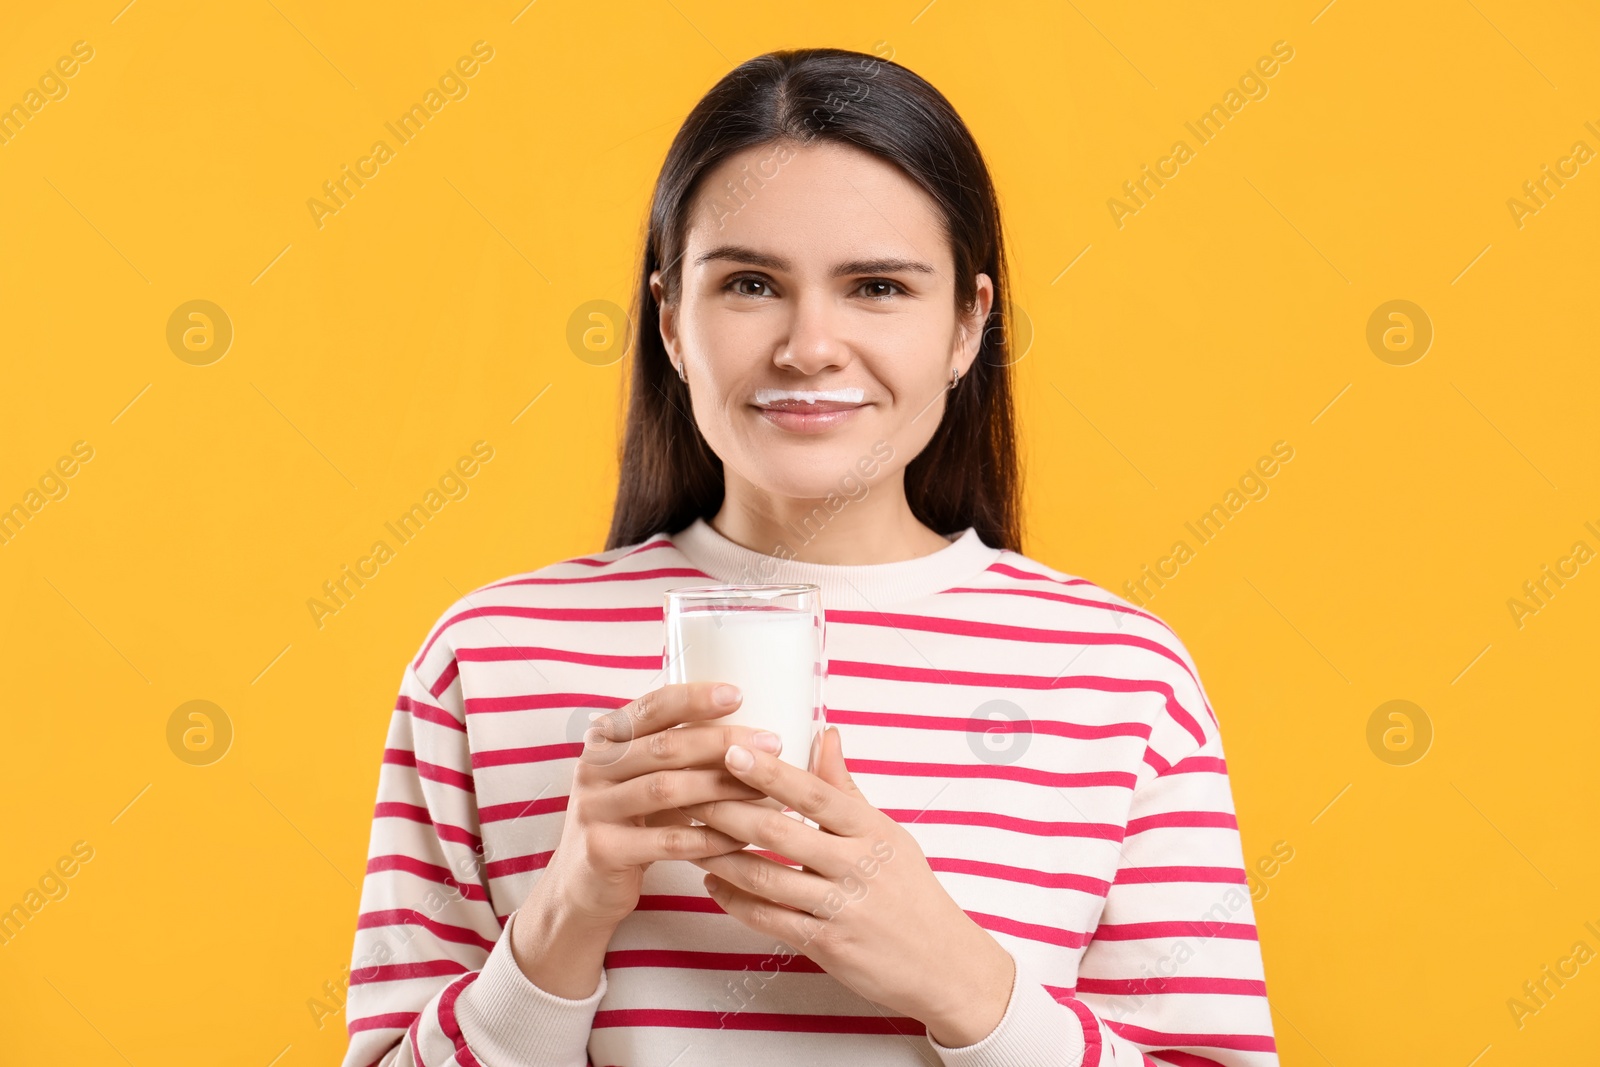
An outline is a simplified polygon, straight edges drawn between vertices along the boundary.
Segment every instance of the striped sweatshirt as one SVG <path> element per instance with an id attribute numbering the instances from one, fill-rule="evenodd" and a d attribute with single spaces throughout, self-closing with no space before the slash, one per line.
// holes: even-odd
<path id="1" fill-rule="evenodd" d="M 1251 898 L 1218 724 L 1187 649 L 1164 621 L 1089 581 L 984 542 L 971 527 L 922 558 L 872 565 L 813 564 L 747 549 L 700 520 L 633 545 L 552 564 L 474 589 L 443 612 L 404 671 L 385 740 L 344 1010 L 350 1040 L 343 1067 L 534 1067 L 843 1064 L 1027 1067 L 1031 1065 L 1267 1067 L 1278 1063 Z M 974 1045 L 946 1049 L 919 1022 L 863 998 L 805 957 L 720 911 L 689 861 L 658 861 L 647 870 L 639 906 L 614 931 L 592 996 L 564 999 L 534 985 L 515 962 L 509 940 L 515 914 L 556 849 L 584 732 L 596 716 L 663 685 L 663 592 L 673 587 L 727 582 L 813 582 L 823 590 L 826 722 L 840 729 L 847 767 L 869 802 L 909 830 L 950 897 L 1015 959 L 1016 981 L 997 1027 Z"/>

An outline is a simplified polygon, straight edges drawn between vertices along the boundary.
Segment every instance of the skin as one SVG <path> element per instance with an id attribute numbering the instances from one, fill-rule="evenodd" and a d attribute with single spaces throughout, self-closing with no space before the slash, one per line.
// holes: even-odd
<path id="1" fill-rule="evenodd" d="M 798 560 L 831 564 L 879 564 L 915 558 L 948 546 L 948 540 L 913 517 L 904 492 L 904 467 L 927 445 L 942 418 L 952 367 L 966 374 L 978 353 L 995 288 L 987 274 L 976 274 L 976 306 L 964 313 L 955 306 L 953 257 L 934 202 L 899 169 L 859 149 L 823 142 L 774 156 L 773 146 L 758 146 L 727 159 L 706 177 L 691 214 L 679 301 L 661 307 L 659 327 L 670 357 L 684 368 L 696 423 L 725 468 L 726 500 L 709 524 L 727 539 L 761 552 L 786 544 Z M 729 798 L 682 806 L 682 811 L 710 827 L 804 864 L 800 872 L 745 850 L 694 857 L 718 906 L 748 927 L 789 944 L 866 998 L 924 1022 L 931 1038 L 951 1048 L 974 1044 L 991 1032 L 1003 1016 L 1015 978 L 1014 961 L 1000 944 L 967 916 L 938 880 L 911 834 L 867 801 L 846 770 L 840 734 L 832 728 L 819 737 L 808 772 L 737 744 L 727 749 L 726 766 L 736 777 L 819 823 L 821 830 L 743 799 Z M 756 388 L 831 389 L 860 386 L 869 406 L 826 434 L 798 435 L 773 426 L 750 405 Z M 865 494 L 836 513 L 813 539 L 799 546 L 785 524 L 811 514 L 879 440 L 893 448 Z M 716 194 L 747 172 L 771 176 L 775 158 L 782 166 L 734 210 Z M 714 249 L 732 245 L 749 251 L 706 259 Z M 837 273 L 841 264 L 878 263 L 878 267 Z M 649 280 L 658 301 L 663 297 L 659 270 Z M 889 261 L 923 264 L 928 270 L 884 266 Z M 869 878 L 859 864 L 876 862 Z"/>

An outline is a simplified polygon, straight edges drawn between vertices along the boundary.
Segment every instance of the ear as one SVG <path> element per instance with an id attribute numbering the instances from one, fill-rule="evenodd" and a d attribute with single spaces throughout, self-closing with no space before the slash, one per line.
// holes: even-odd
<path id="1" fill-rule="evenodd" d="M 995 294 L 993 280 L 985 273 L 979 273 L 976 277 L 973 308 L 962 312 L 957 339 L 956 350 L 953 354 L 954 365 L 965 377 L 980 353 Z"/>
<path id="2" fill-rule="evenodd" d="M 864 799 L 864 795 L 851 777 L 846 767 L 842 751 L 842 738 L 836 727 L 829 727 L 820 736 L 816 775 L 848 795 Z"/>
<path id="3" fill-rule="evenodd" d="M 658 268 L 651 273 L 649 280 L 650 291 L 658 306 L 658 325 L 666 351 L 674 363 L 681 362 L 677 349 L 676 320 L 676 309 L 662 301 L 663 291 L 661 280 L 662 271 Z"/>

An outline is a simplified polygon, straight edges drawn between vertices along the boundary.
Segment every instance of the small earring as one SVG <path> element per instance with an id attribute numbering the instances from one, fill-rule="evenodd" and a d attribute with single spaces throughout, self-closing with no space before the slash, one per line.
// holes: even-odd
<path id="1" fill-rule="evenodd" d="M 681 381 L 686 383 L 687 380 L 684 372 L 682 363 L 680 362 L 675 364 L 677 374 Z"/>
<path id="2" fill-rule="evenodd" d="M 954 390 L 959 380 L 960 372 L 957 368 L 952 368 L 952 374 L 949 389 Z"/>

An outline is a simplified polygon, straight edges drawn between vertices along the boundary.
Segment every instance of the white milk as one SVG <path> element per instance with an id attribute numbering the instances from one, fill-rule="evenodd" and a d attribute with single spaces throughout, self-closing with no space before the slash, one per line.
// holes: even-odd
<path id="1" fill-rule="evenodd" d="M 808 768 L 810 746 L 820 710 L 821 633 L 811 612 L 783 610 L 691 610 L 678 615 L 676 627 L 668 626 L 668 682 L 720 681 L 739 686 L 744 700 L 733 712 L 710 719 L 707 723 L 747 725 L 779 734 L 783 743 L 779 758 L 803 770 Z"/>

